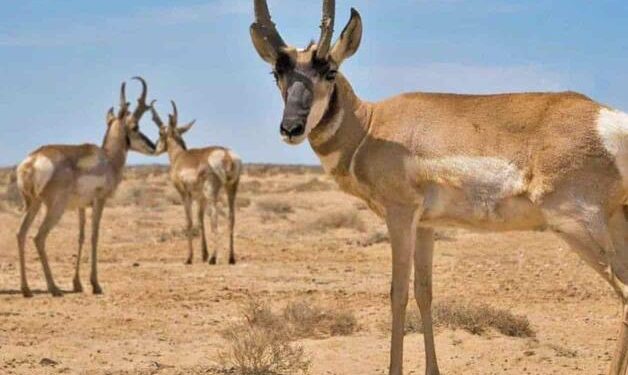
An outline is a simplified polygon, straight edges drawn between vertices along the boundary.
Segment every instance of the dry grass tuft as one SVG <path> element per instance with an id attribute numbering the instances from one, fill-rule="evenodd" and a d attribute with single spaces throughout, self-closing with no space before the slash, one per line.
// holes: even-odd
<path id="1" fill-rule="evenodd" d="M 484 304 L 477 306 L 448 301 L 433 305 L 433 315 L 434 325 L 440 327 L 447 327 L 453 329 L 462 329 L 476 335 L 484 335 L 489 329 L 493 329 L 507 336 L 514 337 L 534 337 L 535 333 L 530 324 L 529 320 L 524 316 L 516 315 L 506 310 L 498 309 L 492 307 Z M 408 315 L 406 322 L 406 332 L 422 332 L 422 322 L 420 314 L 418 310 L 413 310 Z"/>
<path id="2" fill-rule="evenodd" d="M 283 316 L 288 323 L 292 326 L 293 335 L 301 338 L 305 338 L 333 336 L 346 336 L 354 333 L 357 329 L 357 321 L 352 312 L 330 308 L 324 308 L 318 305 L 314 305 L 304 299 L 292 302 L 285 307 L 283 311 Z"/>
<path id="3" fill-rule="evenodd" d="M 362 232 L 366 230 L 366 226 L 364 222 L 361 218 L 358 211 L 354 208 L 348 209 L 338 209 L 324 214 L 316 219 L 306 227 L 310 229 L 322 231 L 345 228 L 357 230 Z"/>
<path id="4" fill-rule="evenodd" d="M 328 191 L 333 189 L 332 185 L 328 183 L 323 181 L 316 177 L 314 177 L 306 182 L 300 183 L 288 189 L 288 191 L 297 192 L 301 193 L 302 192 L 315 192 Z"/>
<path id="5" fill-rule="evenodd" d="M 257 208 L 264 213 L 268 214 L 272 214 L 281 217 L 285 217 L 289 214 L 295 212 L 290 202 L 286 200 L 278 198 L 272 197 L 271 198 L 267 198 L 257 201 L 256 204 Z"/>
<path id="6" fill-rule="evenodd" d="M 302 346 L 292 343 L 290 332 L 283 323 L 281 316 L 273 313 L 268 303 L 260 300 L 250 298 L 243 306 L 242 311 L 246 322 L 232 325 L 223 332 L 223 337 L 227 342 L 225 350 L 220 353 L 220 359 L 225 373 L 232 373 L 244 375 L 289 375 L 308 374 L 311 363 L 304 351 Z"/>

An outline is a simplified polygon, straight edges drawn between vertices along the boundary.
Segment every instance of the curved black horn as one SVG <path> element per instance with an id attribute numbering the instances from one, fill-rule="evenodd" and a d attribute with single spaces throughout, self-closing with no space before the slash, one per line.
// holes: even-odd
<path id="1" fill-rule="evenodd" d="M 266 0 L 254 0 L 255 20 L 256 20 L 254 25 L 275 48 L 278 49 L 286 46 L 286 44 L 281 37 L 272 20 Z"/>
<path id="2" fill-rule="evenodd" d="M 125 89 L 126 91 L 126 82 L 121 83 L 120 96 L 120 107 L 118 115 L 118 117 L 123 117 L 126 113 L 128 109 L 129 103 L 127 102 Z"/>
<path id="3" fill-rule="evenodd" d="M 146 104 L 147 94 L 147 83 L 143 78 L 139 76 L 134 76 L 136 77 L 131 78 L 140 82 L 142 86 L 142 92 L 140 96 L 137 101 L 138 105 L 133 115 L 137 119 L 141 118 L 141 116 L 151 107 Z"/>
<path id="4" fill-rule="evenodd" d="M 332 38 L 334 30 L 335 16 L 335 0 L 324 0 L 323 7 L 323 15 L 321 25 L 321 34 L 317 49 L 317 58 L 321 59 L 325 59 L 329 53 L 331 45 Z"/>

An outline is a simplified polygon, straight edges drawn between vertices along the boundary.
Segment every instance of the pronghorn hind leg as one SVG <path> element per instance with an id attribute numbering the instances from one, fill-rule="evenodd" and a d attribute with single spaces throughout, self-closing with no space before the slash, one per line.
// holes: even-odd
<path id="1" fill-rule="evenodd" d="M 20 278 L 21 291 L 24 297 L 29 298 L 33 296 L 33 295 L 28 285 L 26 274 L 25 257 L 25 242 L 28 231 L 41 207 L 41 202 L 37 200 L 35 201 L 25 201 L 25 210 L 17 236 L 19 256 Z"/>
<path id="2" fill-rule="evenodd" d="M 193 232 L 192 209 L 192 199 L 188 196 L 183 196 L 183 204 L 185 212 L 186 218 L 186 236 L 188 244 L 188 257 L 185 264 L 190 265 L 193 263 L 193 235 L 192 230 Z"/>
<path id="3" fill-rule="evenodd" d="M 66 207 L 67 199 L 59 198 L 58 199 L 48 204 L 46 208 L 46 213 L 38 232 L 34 240 L 42 266 L 48 290 L 54 297 L 61 297 L 63 294 L 61 290 L 56 286 L 49 264 L 45 248 L 47 238 L 50 232 L 56 225 L 62 217 Z"/>
<path id="4" fill-rule="evenodd" d="M 415 295 L 422 319 L 426 361 L 426 375 L 440 375 L 437 361 L 433 331 L 433 326 L 431 306 L 432 304 L 432 273 L 434 242 L 434 233 L 433 229 L 418 228 L 417 232 L 414 258 L 415 262 L 415 273 L 414 277 L 415 289 Z"/>
<path id="5" fill-rule="evenodd" d="M 236 265 L 236 259 L 234 245 L 234 238 L 235 216 L 235 209 L 236 211 L 235 203 L 239 182 L 238 180 L 237 180 L 227 185 L 227 191 L 229 211 L 229 265 Z"/>
<path id="6" fill-rule="evenodd" d="M 609 374 L 614 375 L 627 375 L 628 363 L 628 311 L 626 305 L 628 297 L 624 271 L 623 279 L 615 272 L 628 261 L 620 258 L 625 258 L 626 252 L 624 241 L 618 241 L 611 231 L 608 221 L 600 215 L 590 215 L 585 217 L 591 222 L 583 222 L 584 215 L 576 218 L 546 211 L 548 222 L 555 232 L 565 240 L 573 250 L 605 279 L 619 296 L 622 303 L 622 318 L 617 346 Z"/>
<path id="7" fill-rule="evenodd" d="M 80 279 L 80 266 L 82 258 L 82 253 L 85 237 L 85 232 L 86 216 L 85 209 L 81 208 L 78 212 L 79 222 L 79 228 L 78 249 L 74 279 L 73 280 L 73 290 L 78 293 L 83 292 L 83 288 Z"/>
<path id="8" fill-rule="evenodd" d="M 205 225 L 205 215 L 207 204 L 207 200 L 202 198 L 198 200 L 198 221 L 201 233 L 202 258 L 202 262 L 207 262 L 209 258 L 209 255 L 207 243 Z"/>
<path id="9" fill-rule="evenodd" d="M 206 198 L 210 201 L 211 205 L 211 213 L 210 222 L 212 234 L 213 249 L 209 264 L 213 265 L 217 264 L 217 254 L 219 245 L 218 228 L 218 206 L 220 194 L 221 186 L 221 182 L 217 179 L 211 179 L 206 182 L 205 189 L 204 193 Z"/>
<path id="10" fill-rule="evenodd" d="M 402 375 L 403 363 L 403 349 L 405 318 L 408 299 L 410 273 L 412 269 L 412 256 L 414 252 L 416 237 L 416 227 L 415 218 L 416 208 L 399 206 L 387 207 L 386 216 L 386 223 L 389 231 L 391 242 L 393 263 L 392 270 L 391 300 L 392 316 L 392 328 L 389 375 Z"/>

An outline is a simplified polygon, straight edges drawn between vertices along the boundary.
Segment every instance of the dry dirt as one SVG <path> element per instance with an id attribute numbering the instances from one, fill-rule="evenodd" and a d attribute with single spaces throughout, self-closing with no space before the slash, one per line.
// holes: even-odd
<path id="1" fill-rule="evenodd" d="M 267 299 L 278 308 L 299 297 L 352 310 L 360 329 L 351 336 L 300 340 L 312 362 L 311 374 L 385 374 L 387 369 L 389 308 L 390 250 L 386 242 L 372 241 L 384 228 L 382 222 L 356 200 L 339 192 L 331 181 L 314 168 L 248 167 L 238 204 L 236 245 L 239 264 L 231 267 L 226 264 L 225 218 L 221 220 L 219 266 L 202 264 L 197 244 L 195 265 L 185 267 L 186 245 L 183 233 L 183 211 L 162 167 L 130 169 L 117 195 L 106 210 L 101 231 L 99 272 L 105 295 L 95 296 L 90 293 L 88 256 L 81 265 L 85 294 L 68 293 L 61 299 L 44 293 L 45 285 L 38 258 L 30 240 L 26 251 L 30 287 L 39 292 L 31 300 L 20 297 L 15 234 L 20 216 L 11 189 L 0 185 L 0 204 L 0 374 L 212 374 L 219 366 L 218 355 L 225 344 L 220 331 L 243 318 L 239 308 L 249 294 Z M 503 308 L 528 318 L 537 335 L 533 338 L 512 338 L 493 332 L 479 336 L 459 330 L 438 328 L 436 340 L 442 374 L 606 374 L 619 325 L 618 304 L 608 286 L 550 233 L 479 234 L 455 230 L 439 231 L 435 260 L 435 301 L 452 300 Z M 48 254 L 57 284 L 70 291 L 77 244 L 77 214 L 68 211 L 48 241 Z M 424 374 L 422 335 L 409 334 L 406 340 L 406 374 Z"/>

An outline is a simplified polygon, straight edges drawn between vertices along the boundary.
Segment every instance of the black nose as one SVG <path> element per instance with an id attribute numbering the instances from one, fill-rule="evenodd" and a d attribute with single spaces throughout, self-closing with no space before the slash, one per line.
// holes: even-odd
<path id="1" fill-rule="evenodd" d="M 303 135 L 305 131 L 305 121 L 300 119 L 291 119 L 289 120 L 284 120 L 281 125 L 280 131 L 283 136 L 293 137 L 297 137 Z"/>

